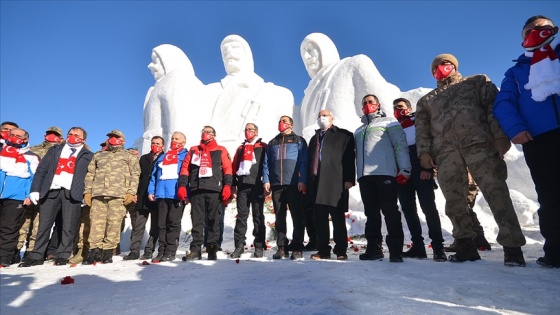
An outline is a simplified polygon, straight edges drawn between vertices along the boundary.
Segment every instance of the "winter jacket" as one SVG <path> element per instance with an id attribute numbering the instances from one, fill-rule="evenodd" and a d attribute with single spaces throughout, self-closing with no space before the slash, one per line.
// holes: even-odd
<path id="1" fill-rule="evenodd" d="M 155 195 L 156 199 L 164 198 L 180 200 L 177 196 L 178 183 L 178 179 L 161 179 L 162 173 L 162 164 L 166 154 L 161 154 L 155 163 L 152 172 L 148 186 L 147 191 L 148 195 Z M 177 170 L 177 174 L 180 172 L 182 163 L 187 155 L 186 149 L 184 149 L 177 155 L 178 161 Z"/>
<path id="2" fill-rule="evenodd" d="M 262 186 L 263 161 L 264 161 L 267 144 L 262 142 L 262 139 L 258 139 L 253 146 L 254 155 L 255 157 L 256 163 L 251 166 L 249 175 L 237 175 L 236 173 L 243 158 L 244 144 L 239 146 L 236 151 L 233 161 L 233 186 L 244 185 L 257 185 Z"/>
<path id="3" fill-rule="evenodd" d="M 155 160 L 153 160 L 153 153 L 151 152 L 141 156 L 139 160 L 140 169 L 140 173 L 138 186 L 136 196 L 137 194 L 137 201 L 135 209 L 139 210 L 156 209 L 158 204 L 149 200 L 148 197 L 147 190 L 155 163 L 157 160 L 163 153 L 160 153 L 157 155 Z"/>
<path id="4" fill-rule="evenodd" d="M 307 144 L 304 138 L 293 133 L 286 135 L 280 133 L 270 141 L 266 150 L 266 155 L 263 164 L 263 183 L 270 183 L 271 186 L 278 185 L 296 185 L 300 182 L 306 184 L 307 176 Z"/>
<path id="5" fill-rule="evenodd" d="M 416 144 L 419 158 L 422 154 L 429 154 L 434 158 L 443 153 L 463 148 L 480 143 L 495 143 L 495 139 L 505 136 L 492 112 L 493 104 L 497 91 L 496 86 L 484 75 L 476 75 L 464 78 L 456 71 L 445 79 L 438 81 L 438 87 L 427 94 L 418 101 L 415 121 L 416 129 Z"/>
<path id="6" fill-rule="evenodd" d="M 382 175 L 396 177 L 399 170 L 406 171 L 410 174 L 411 166 L 406 136 L 400 124 L 396 119 L 387 117 L 382 117 L 380 113 L 372 113 L 374 114 L 363 115 L 361 120 L 363 125 L 354 132 L 354 136 L 356 147 L 357 175 L 358 179 L 363 176 L 376 175 Z"/>
<path id="7" fill-rule="evenodd" d="M 44 141 L 41 143 L 42 144 L 36 145 L 30 148 L 31 151 L 36 154 L 42 159 L 46 154 L 49 149 L 54 146 L 59 144 L 61 143 L 54 143 L 46 141 Z"/>
<path id="8" fill-rule="evenodd" d="M 205 190 L 221 192 L 224 185 L 232 186 L 232 163 L 229 155 L 225 147 L 218 145 L 214 139 L 207 144 L 207 149 L 209 150 L 212 162 L 212 177 L 199 177 L 199 171 L 200 167 L 192 162 L 193 155 L 199 155 L 199 152 L 202 150 L 200 146 L 195 146 L 191 147 L 182 164 L 179 179 L 179 187 L 189 187 L 190 192 L 194 193 L 200 190 Z"/>
<path id="9" fill-rule="evenodd" d="M 41 199 L 46 198 L 51 187 L 58 165 L 61 154 L 64 148 L 65 144 L 59 144 L 49 149 L 39 164 L 31 188 L 31 192 L 39 192 Z M 90 163 L 94 154 L 84 147 L 77 153 L 76 161 L 70 192 L 70 197 L 77 202 L 82 202 L 84 191 L 84 180 Z"/>
<path id="10" fill-rule="evenodd" d="M 547 97 L 543 102 L 537 102 L 533 100 L 531 91 L 524 88 L 528 81 L 531 61 L 531 57 L 521 55 L 516 61 L 516 65 L 508 69 L 501 84 L 501 88 L 494 102 L 494 114 L 504 131 L 510 139 L 526 129 L 533 137 L 554 129 L 560 128 L 560 96 L 557 94 Z M 560 56 L 560 45 L 557 45 L 555 49 L 556 54 Z"/>
<path id="11" fill-rule="evenodd" d="M 126 194 L 135 195 L 137 190 L 140 171 L 138 158 L 120 147 L 112 151 L 99 151 L 95 153 L 88 167 L 88 171 L 85 180 L 85 186 L 84 193 L 91 193 L 93 197 L 105 197 L 124 198 Z"/>
<path id="12" fill-rule="evenodd" d="M 28 151 L 22 154 L 26 160 L 26 161 L 30 175 L 28 178 L 24 178 L 17 176 L 9 175 L 4 171 L 0 169 L 0 199 L 7 199 L 20 200 L 22 201 L 29 197 L 31 185 L 38 165 L 41 157 L 30 151 Z"/>

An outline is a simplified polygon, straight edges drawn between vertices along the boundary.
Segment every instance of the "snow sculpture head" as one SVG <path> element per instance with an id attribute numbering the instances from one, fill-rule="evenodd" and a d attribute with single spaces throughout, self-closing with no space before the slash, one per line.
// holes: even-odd
<path id="1" fill-rule="evenodd" d="M 163 44 L 154 48 L 151 55 L 152 61 L 148 66 L 153 75 L 155 80 L 159 81 L 167 74 L 172 72 L 177 69 L 182 68 L 189 74 L 194 75 L 194 69 L 189 59 L 181 49 L 175 46 L 168 44 Z"/>
<path id="2" fill-rule="evenodd" d="M 234 75 L 241 72 L 254 72 L 254 65 L 252 52 L 248 43 L 241 37 L 237 35 L 230 35 L 225 37 L 220 46 L 222 58 L 226 72 L 230 75 Z"/>
<path id="3" fill-rule="evenodd" d="M 311 33 L 305 37 L 301 44 L 300 49 L 301 56 L 310 77 L 313 78 L 322 68 L 327 66 L 340 60 L 340 56 L 334 43 L 329 37 L 321 33 Z"/>

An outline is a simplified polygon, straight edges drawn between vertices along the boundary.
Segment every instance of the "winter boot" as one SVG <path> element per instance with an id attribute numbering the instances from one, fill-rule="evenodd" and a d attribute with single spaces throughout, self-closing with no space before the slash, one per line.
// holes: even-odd
<path id="1" fill-rule="evenodd" d="M 40 260 L 31 259 L 28 257 L 27 257 L 23 259 L 22 263 L 17 266 L 20 267 L 29 267 L 33 266 L 42 265 L 44 264 L 44 260 L 38 259 Z M 9 262 L 8 265 L 9 267 Z M 5 267 L 7 267 L 6 265 Z"/>
<path id="2" fill-rule="evenodd" d="M 402 255 L 391 255 L 390 253 L 390 256 L 389 261 L 392 262 L 403 262 L 403 258 Z"/>
<path id="3" fill-rule="evenodd" d="M 237 246 L 234 251 L 230 254 L 230 258 L 240 258 L 241 256 L 244 252 L 244 246 L 245 245 L 241 244 Z"/>
<path id="4" fill-rule="evenodd" d="M 524 267 L 526 266 L 521 247 L 505 247 L 504 245 L 503 249 L 504 253 L 504 265 L 509 266 L 513 266 Z"/>
<path id="5" fill-rule="evenodd" d="M 123 260 L 136 260 L 140 257 L 139 252 L 135 251 L 131 251 L 129 254 L 123 257 Z"/>
<path id="6" fill-rule="evenodd" d="M 102 263 L 104 264 L 113 263 L 112 257 L 113 255 L 114 249 L 106 249 L 108 250 L 103 250 L 102 257 Z"/>
<path id="7" fill-rule="evenodd" d="M 385 257 L 384 256 L 382 248 L 380 244 L 377 244 L 373 245 L 368 245 L 364 254 L 359 255 L 359 259 L 362 260 L 380 260 Z"/>
<path id="8" fill-rule="evenodd" d="M 157 263 L 161 262 L 162 259 L 164 255 L 163 248 L 162 251 L 159 251 L 158 249 L 158 253 L 152 260 L 153 263 Z"/>
<path id="9" fill-rule="evenodd" d="M 560 259 L 552 259 L 552 258 L 545 255 L 544 257 L 539 257 L 536 262 L 539 265 L 546 268 L 560 268 Z"/>
<path id="10" fill-rule="evenodd" d="M 95 248 L 90 250 L 88 255 L 87 259 L 82 262 L 83 265 L 91 265 L 95 263 L 95 262 L 99 262 L 102 261 L 101 256 L 101 251 L 99 248 Z"/>
<path id="11" fill-rule="evenodd" d="M 303 252 L 301 251 L 293 251 L 291 256 L 290 259 L 293 260 L 298 260 L 303 259 Z"/>
<path id="12" fill-rule="evenodd" d="M 289 257 L 289 251 L 287 251 L 285 246 L 278 246 L 278 248 L 277 252 L 273 255 L 273 259 L 282 259 L 286 257 Z"/>
<path id="13" fill-rule="evenodd" d="M 469 238 L 456 239 L 458 247 L 455 255 L 449 255 L 449 262 L 457 262 L 474 261 L 482 259 L 478 253 L 478 252 L 473 239 Z"/>
<path id="14" fill-rule="evenodd" d="M 195 247 L 191 246 L 190 249 L 190 251 L 184 256 L 182 260 L 185 261 L 189 261 L 200 260 L 201 258 L 201 248 L 199 247 Z"/>
<path id="15" fill-rule="evenodd" d="M 452 244 L 450 246 L 444 247 L 444 251 L 449 252 L 457 252 L 458 244 L 457 246 L 457 242 L 455 239 Z"/>
<path id="16" fill-rule="evenodd" d="M 151 260 L 153 255 L 152 251 L 144 251 L 144 254 L 139 258 L 142 260 Z"/>
<path id="17" fill-rule="evenodd" d="M 83 262 L 83 255 L 82 257 L 83 251 L 81 247 L 80 247 L 76 253 L 76 254 L 71 257 L 68 261 L 71 264 L 78 264 Z"/>
<path id="18" fill-rule="evenodd" d="M 480 233 L 474 238 L 474 242 L 476 246 L 476 248 L 480 251 L 492 250 L 491 246 L 482 233 Z"/>
<path id="19" fill-rule="evenodd" d="M 433 248 L 433 260 L 437 262 L 443 262 L 447 261 L 447 257 L 443 249 L 442 248 L 438 249 Z"/>
<path id="20" fill-rule="evenodd" d="M 167 253 L 163 255 L 163 256 L 160 260 L 160 262 L 163 262 L 174 261 L 176 257 L 175 253 Z"/>
<path id="21" fill-rule="evenodd" d="M 255 247 L 255 250 L 253 256 L 255 258 L 260 258 L 264 257 L 264 251 L 262 247 Z"/>
<path id="22" fill-rule="evenodd" d="M 402 257 L 409 258 L 427 258 L 426 250 L 423 244 L 422 245 L 418 244 L 413 244 L 411 248 L 407 251 L 402 253 Z"/>
<path id="23" fill-rule="evenodd" d="M 217 256 L 218 246 L 214 244 L 209 244 L 207 249 L 208 257 L 207 259 L 210 260 L 217 260 Z"/>

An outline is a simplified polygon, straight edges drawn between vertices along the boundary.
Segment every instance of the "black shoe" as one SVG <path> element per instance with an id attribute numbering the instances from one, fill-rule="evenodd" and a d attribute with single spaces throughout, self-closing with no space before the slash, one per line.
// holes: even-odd
<path id="1" fill-rule="evenodd" d="M 17 248 L 12 259 L 10 263 L 13 264 L 18 264 L 22 261 L 21 260 L 20 250 L 17 250 Z"/>
<path id="2" fill-rule="evenodd" d="M 503 247 L 504 253 L 504 266 L 519 267 L 525 267 L 526 265 L 521 248 L 522 247 Z"/>
<path id="3" fill-rule="evenodd" d="M 380 260 L 385 257 L 384 256 L 381 245 L 374 245 L 372 246 L 368 245 L 364 254 L 359 255 L 359 259 L 362 260 Z"/>
<path id="4" fill-rule="evenodd" d="M 66 265 L 67 263 L 67 259 L 61 258 L 57 258 L 55 261 L 55 265 L 58 266 Z"/>
<path id="5" fill-rule="evenodd" d="M 91 265 L 95 263 L 95 262 L 99 262 L 102 261 L 101 255 L 101 251 L 99 248 L 95 248 L 90 250 L 88 255 L 87 259 L 82 262 L 83 265 Z"/>
<path id="6" fill-rule="evenodd" d="M 492 249 L 490 244 L 489 243 L 486 239 L 484 235 L 485 234 L 476 234 L 478 235 L 474 238 L 474 242 L 476 246 L 476 248 L 480 251 L 484 251 L 488 250 L 488 251 Z"/>
<path id="7" fill-rule="evenodd" d="M 403 258 L 402 255 L 390 255 L 389 261 L 392 262 L 403 262 Z"/>
<path id="8" fill-rule="evenodd" d="M 238 245 L 235 249 L 230 255 L 230 258 L 240 258 L 241 256 L 244 252 L 244 245 L 240 244 L 242 245 Z"/>
<path id="9" fill-rule="evenodd" d="M 418 244 L 420 245 L 413 244 L 411 248 L 407 251 L 402 253 L 402 257 L 409 258 L 418 258 L 420 259 L 427 258 L 427 255 L 426 250 L 423 244 L 422 245 Z"/>
<path id="10" fill-rule="evenodd" d="M 473 239 L 469 238 L 465 238 L 461 239 L 456 239 L 458 247 L 456 254 L 449 256 L 449 262 L 457 262 L 474 261 L 482 259 L 478 253 L 478 252 Z"/>
<path id="11" fill-rule="evenodd" d="M 262 247 L 256 247 L 253 255 L 254 258 L 263 258 L 264 256 L 264 251 Z"/>
<path id="12" fill-rule="evenodd" d="M 272 258 L 275 259 L 282 259 L 286 257 L 289 257 L 289 253 L 284 246 L 279 246 L 277 251 L 273 256 Z"/>
<path id="13" fill-rule="evenodd" d="M 8 267 L 10 266 L 10 262 L 11 258 L 5 257 L 1 257 L 0 260 L 0 266 L 3 267 Z M 20 266 L 21 268 L 21 263 Z"/>
<path id="14" fill-rule="evenodd" d="M 213 244 L 210 244 L 207 249 L 208 256 L 207 257 L 208 260 L 217 260 L 217 254 L 218 246 Z"/>
<path id="15" fill-rule="evenodd" d="M 314 260 L 318 260 L 331 259 L 331 255 L 329 252 L 328 254 L 324 253 L 317 252 L 317 253 L 311 255 L 310 258 L 310 259 Z"/>
<path id="16" fill-rule="evenodd" d="M 160 262 L 165 262 L 174 261 L 176 257 L 176 255 L 174 254 L 164 254 L 162 258 L 161 257 Z"/>
<path id="17" fill-rule="evenodd" d="M 108 250 L 103 250 L 102 257 L 102 263 L 104 264 L 113 263 L 112 257 L 114 252 L 114 249 L 106 249 Z"/>
<path id="18" fill-rule="evenodd" d="M 187 261 L 201 260 L 201 251 L 200 247 L 196 248 L 197 247 L 190 247 L 190 251 L 181 259 L 186 262 Z"/>
<path id="19" fill-rule="evenodd" d="M 44 264 L 44 261 L 40 259 L 38 260 L 27 258 L 22 261 L 22 263 L 17 267 L 28 267 L 42 265 Z"/>
<path id="20" fill-rule="evenodd" d="M 163 260 L 164 252 L 162 251 L 158 251 L 158 253 L 152 260 L 153 263 L 157 263 L 161 262 L 162 258 Z"/>
<path id="21" fill-rule="evenodd" d="M 303 251 L 317 251 L 318 249 L 316 244 L 314 243 L 308 243 L 308 244 L 304 246 Z"/>
<path id="22" fill-rule="evenodd" d="M 129 254 L 123 257 L 123 260 L 135 260 L 139 259 L 140 255 L 139 256 L 139 252 L 132 252 L 132 250 Z"/>
<path id="23" fill-rule="evenodd" d="M 153 255 L 154 254 L 150 251 L 144 251 L 144 254 L 139 258 L 142 260 L 151 260 Z"/>
<path id="24" fill-rule="evenodd" d="M 298 260 L 303 259 L 303 252 L 301 251 L 293 251 L 291 256 L 290 259 L 293 260 Z"/>
<path id="25" fill-rule="evenodd" d="M 546 256 L 545 256 L 537 259 L 536 263 L 541 266 L 543 267 L 550 268 L 560 268 L 560 260 L 554 260 Z"/>
<path id="26" fill-rule="evenodd" d="M 443 249 L 433 249 L 433 260 L 437 262 L 445 262 L 447 261 L 447 257 Z"/>

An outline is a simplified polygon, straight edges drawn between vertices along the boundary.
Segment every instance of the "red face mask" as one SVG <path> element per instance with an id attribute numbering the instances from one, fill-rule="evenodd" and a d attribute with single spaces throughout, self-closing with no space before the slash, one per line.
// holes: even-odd
<path id="1" fill-rule="evenodd" d="M 182 149 L 183 145 L 181 143 L 174 141 L 172 141 L 170 145 L 170 149 L 173 150 L 177 151 L 181 149 Z"/>
<path id="2" fill-rule="evenodd" d="M 555 29 L 534 29 L 526 36 L 521 45 L 529 51 L 533 51 L 547 44 L 553 40 L 555 33 Z"/>
<path id="3" fill-rule="evenodd" d="M 1 131 L 0 134 L 0 138 L 6 140 L 9 138 L 10 131 L 6 130 L 8 131 Z"/>
<path id="4" fill-rule="evenodd" d="M 76 145 L 77 144 L 83 143 L 83 139 L 82 139 L 75 135 L 69 135 L 67 138 L 67 142 L 70 144 Z"/>
<path id="5" fill-rule="evenodd" d="M 123 142 L 120 138 L 116 137 L 111 137 L 108 139 L 108 143 L 113 146 L 119 146 L 123 144 Z"/>
<path id="6" fill-rule="evenodd" d="M 254 131 L 248 130 L 250 131 L 245 131 L 245 138 L 246 140 L 250 140 L 254 138 L 256 133 L 254 132 L 256 131 Z"/>
<path id="7" fill-rule="evenodd" d="M 283 122 L 279 122 L 278 129 L 280 132 L 284 132 L 285 130 L 289 129 L 291 125 L 287 123 Z"/>
<path id="8" fill-rule="evenodd" d="M 440 64 L 442 65 L 438 65 L 435 72 L 434 73 L 434 79 L 435 77 L 437 81 L 439 81 L 449 76 L 452 72 L 454 70 L 454 66 L 451 64 Z"/>
<path id="9" fill-rule="evenodd" d="M 155 154 L 156 154 L 160 153 L 163 149 L 162 147 L 155 145 L 151 145 L 151 152 Z"/>
<path id="10" fill-rule="evenodd" d="M 394 116 L 397 120 L 401 120 L 403 118 L 407 117 L 407 110 L 405 109 L 394 109 Z"/>
<path id="11" fill-rule="evenodd" d="M 45 140 L 52 143 L 56 143 L 60 142 L 60 138 L 56 135 L 51 133 L 52 134 L 49 134 L 45 135 Z"/>
<path id="12" fill-rule="evenodd" d="M 206 141 L 212 140 L 213 138 L 212 134 L 204 132 L 203 132 L 201 136 L 201 140 Z"/>
<path id="13" fill-rule="evenodd" d="M 15 136 L 9 136 L 7 140 L 12 144 L 19 145 L 26 143 L 24 142 L 26 141 Z"/>
<path id="14" fill-rule="evenodd" d="M 371 113 L 375 113 L 378 109 L 378 105 L 376 104 L 370 104 L 368 103 L 362 107 L 362 111 L 364 115 L 371 114 Z"/>

